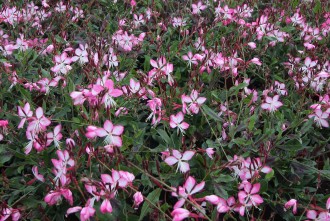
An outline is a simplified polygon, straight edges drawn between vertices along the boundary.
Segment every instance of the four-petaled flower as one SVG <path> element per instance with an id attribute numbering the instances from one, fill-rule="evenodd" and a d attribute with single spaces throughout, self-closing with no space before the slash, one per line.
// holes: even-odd
<path id="1" fill-rule="evenodd" d="M 183 187 L 179 186 L 175 192 L 172 192 L 172 196 L 174 196 L 180 198 L 176 204 L 174 205 L 174 209 L 179 208 L 183 206 L 187 198 L 191 197 L 194 194 L 199 192 L 204 188 L 205 184 L 205 182 L 204 181 L 200 182 L 202 183 L 196 184 L 196 180 L 193 177 L 189 176 L 186 181 Z"/>
<path id="2" fill-rule="evenodd" d="M 208 6 L 204 5 L 203 4 L 200 0 L 197 4 L 196 6 L 196 4 L 192 4 L 192 10 L 193 8 L 192 14 L 200 14 L 201 12 L 202 11 L 206 9 L 207 7 Z"/>
<path id="3" fill-rule="evenodd" d="M 277 109 L 283 105 L 283 103 L 279 101 L 279 95 L 275 95 L 273 98 L 271 97 L 266 96 L 265 103 L 264 102 L 261 106 L 261 108 L 270 111 L 268 112 L 273 112 L 277 110 Z"/>
<path id="4" fill-rule="evenodd" d="M 177 170 L 180 170 L 180 172 L 185 173 L 190 170 L 189 164 L 186 162 L 184 161 L 188 161 L 194 156 L 195 152 L 193 151 L 186 151 L 182 154 L 177 150 L 173 150 L 172 152 L 173 156 L 170 156 L 165 159 L 165 162 L 169 165 L 171 166 L 177 163 L 178 163 L 177 168 Z"/>
<path id="5" fill-rule="evenodd" d="M 105 138 L 104 142 L 108 145 L 112 145 L 114 146 L 121 147 L 122 145 L 122 140 L 120 136 L 123 132 L 124 131 L 124 127 L 120 125 L 113 125 L 111 121 L 107 120 L 106 120 L 104 124 L 103 128 L 98 128 L 94 131 L 97 136 L 101 137 L 105 137 Z"/>
<path id="6" fill-rule="evenodd" d="M 238 193 L 238 198 L 240 203 L 244 205 L 251 206 L 257 206 L 262 203 L 263 203 L 263 200 L 259 194 L 256 194 L 259 192 L 260 188 L 260 183 L 252 184 L 246 181 L 247 182 L 243 182 L 243 190 Z"/>
<path id="7" fill-rule="evenodd" d="M 183 122 L 184 118 L 184 116 L 182 112 L 180 112 L 175 115 L 171 115 L 170 118 L 170 126 L 171 128 L 175 128 L 177 127 L 179 132 L 180 130 L 182 134 L 183 132 L 184 134 L 184 130 L 186 130 L 189 126 L 189 124 L 185 122 Z"/>

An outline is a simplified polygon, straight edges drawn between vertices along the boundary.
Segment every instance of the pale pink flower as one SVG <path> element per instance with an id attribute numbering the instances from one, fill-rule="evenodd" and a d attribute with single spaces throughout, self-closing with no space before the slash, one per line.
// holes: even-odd
<path id="1" fill-rule="evenodd" d="M 0 51 L 2 51 L 4 56 L 10 55 L 12 54 L 14 50 L 18 49 L 19 48 L 15 45 L 9 44 L 5 45 L 3 49 L 1 45 L 0 47 Z"/>
<path id="2" fill-rule="evenodd" d="M 320 109 L 316 109 L 313 114 L 311 114 L 307 117 L 312 118 L 313 118 L 315 123 L 320 127 L 329 127 L 329 124 L 327 120 L 329 117 L 329 113 L 327 112 L 322 112 L 322 110 Z"/>
<path id="3" fill-rule="evenodd" d="M 259 59 L 260 58 L 254 58 L 250 60 L 249 63 L 253 63 L 259 66 L 263 65 L 262 64 Z"/>
<path id="4" fill-rule="evenodd" d="M 79 61 L 80 64 L 83 64 L 88 62 L 89 61 L 88 58 L 88 53 L 87 51 L 88 45 L 79 44 L 79 49 L 78 47 L 75 51 L 75 56 L 74 56 L 70 59 L 74 62 Z"/>
<path id="5" fill-rule="evenodd" d="M 175 192 L 172 192 L 172 196 L 178 197 L 179 199 L 175 205 L 174 204 L 174 209 L 179 208 L 183 206 L 186 200 L 194 194 L 199 192 L 204 188 L 205 184 L 205 182 L 204 181 L 200 182 L 202 183 L 196 184 L 196 180 L 193 177 L 189 176 L 186 181 L 183 187 L 179 186 Z"/>
<path id="6" fill-rule="evenodd" d="M 105 214 L 106 213 L 111 213 L 112 211 L 112 207 L 110 201 L 108 199 L 104 199 L 100 207 L 100 209 L 101 213 Z"/>
<path id="7" fill-rule="evenodd" d="M 248 45 L 251 49 L 255 49 L 256 47 L 256 43 L 252 42 L 249 42 Z"/>
<path id="8" fill-rule="evenodd" d="M 185 122 L 183 122 L 184 118 L 184 116 L 182 112 L 180 112 L 175 115 L 171 115 L 170 118 L 170 126 L 171 128 L 175 128 L 177 127 L 179 132 L 180 129 L 181 133 L 184 133 L 184 129 L 185 131 L 188 127 L 189 129 L 189 124 Z"/>
<path id="9" fill-rule="evenodd" d="M 271 97 L 266 96 L 265 103 L 264 102 L 261 106 L 261 108 L 270 111 L 268 112 L 273 112 L 277 110 L 277 109 L 283 105 L 283 103 L 279 101 L 279 95 L 275 95 L 273 98 Z"/>
<path id="10" fill-rule="evenodd" d="M 192 114 L 190 113 L 197 114 L 199 113 L 199 110 L 202 105 L 206 100 L 206 98 L 204 97 L 199 97 L 199 92 L 198 94 L 197 90 L 192 90 L 190 96 L 188 96 L 184 94 L 181 96 L 182 106 L 182 112 L 185 113 Z"/>
<path id="11" fill-rule="evenodd" d="M 284 207 L 287 209 L 292 207 L 293 209 L 293 214 L 296 214 L 297 212 L 297 200 L 295 199 L 290 199 L 289 201 L 285 203 Z"/>
<path id="12" fill-rule="evenodd" d="M 120 136 L 123 132 L 124 131 L 124 127 L 120 125 L 113 125 L 111 121 L 107 120 L 106 120 L 103 128 L 99 128 L 94 131 L 97 136 L 101 137 L 105 137 L 105 138 L 104 142 L 108 145 L 113 145 L 119 147 L 123 146 L 122 145 L 122 140 Z"/>
<path id="13" fill-rule="evenodd" d="M 245 181 L 247 182 L 243 182 L 243 190 L 238 193 L 238 198 L 240 203 L 245 205 L 252 206 L 257 206 L 264 202 L 262 198 L 258 193 L 260 189 L 260 183 L 253 184 L 253 185 L 249 182 Z"/>
<path id="14" fill-rule="evenodd" d="M 128 184 L 128 180 L 119 173 L 120 172 L 113 169 L 112 170 L 112 175 L 106 174 L 101 174 L 101 177 L 102 181 L 110 190 L 114 190 L 118 187 L 125 188 Z M 110 185 L 110 186 L 108 185 L 109 183 Z"/>
<path id="15" fill-rule="evenodd" d="M 72 207 L 68 209 L 66 213 L 66 218 L 69 214 L 74 213 L 75 213 L 82 210 L 82 207 L 78 206 L 74 207 Z"/>
<path id="16" fill-rule="evenodd" d="M 109 54 L 104 56 L 103 59 L 104 63 L 110 68 L 115 67 L 117 67 L 119 63 L 117 56 L 118 55 L 115 55 L 112 48 L 110 48 L 109 53 Z"/>
<path id="17" fill-rule="evenodd" d="M 181 208 L 177 208 L 175 209 L 171 212 L 172 218 L 173 216 L 173 221 L 179 221 L 184 220 L 184 219 L 189 217 L 190 216 L 190 212 L 186 209 Z"/>
<path id="18" fill-rule="evenodd" d="M 59 125 L 58 125 L 54 128 L 54 132 L 49 132 L 47 135 L 47 145 L 48 145 L 52 142 L 54 142 L 55 147 L 60 147 L 60 140 L 61 140 L 63 136 L 62 137 L 61 131 L 62 127 L 60 123 Z"/>
<path id="19" fill-rule="evenodd" d="M 122 90 L 114 88 L 114 82 L 111 80 L 107 80 L 105 83 L 104 87 L 108 90 L 107 91 L 103 97 L 102 100 L 102 104 L 103 102 L 106 108 L 111 108 L 112 106 L 116 106 L 116 103 L 113 98 L 115 98 L 121 96 L 123 94 Z"/>
<path id="20" fill-rule="evenodd" d="M 314 210 L 308 210 L 306 216 L 308 218 L 315 221 L 329 221 L 330 219 L 330 213 L 326 211 L 322 212 L 318 212 Z"/>
<path id="21" fill-rule="evenodd" d="M 55 9 L 55 11 L 60 12 L 65 12 L 67 9 L 66 5 L 62 3 L 64 2 L 61 1 L 57 3 Z"/>
<path id="22" fill-rule="evenodd" d="M 195 152 L 193 151 L 186 151 L 182 154 L 177 150 L 173 150 L 172 152 L 173 156 L 170 156 L 165 159 L 165 162 L 169 165 L 171 166 L 177 163 L 178 163 L 176 172 L 178 170 L 180 170 L 181 173 L 185 173 L 190 170 L 189 164 L 185 161 L 188 161 L 194 156 Z"/>
<path id="23" fill-rule="evenodd" d="M 143 200 L 143 196 L 141 192 L 137 192 L 133 195 L 134 203 L 134 207 L 136 208 L 142 203 L 144 199 Z"/>
<path id="24" fill-rule="evenodd" d="M 316 48 L 314 47 L 316 46 L 307 42 L 306 42 L 303 44 L 304 46 L 305 47 L 309 50 Z"/>
<path id="25" fill-rule="evenodd" d="M 214 148 L 207 148 L 206 151 L 206 153 L 208 156 L 209 157 L 212 159 L 213 159 L 213 156 L 215 152 Z"/>
<path id="26" fill-rule="evenodd" d="M 9 207 L 5 208 L 1 208 L 0 213 L 0 221 L 4 221 L 8 219 L 11 215 L 11 220 L 14 221 L 18 221 L 20 219 L 21 215 L 18 209 L 8 208 Z"/>
<path id="27" fill-rule="evenodd" d="M 188 62 L 188 66 L 191 67 L 191 64 L 193 64 L 197 65 L 198 63 L 198 61 L 202 60 L 202 56 L 198 54 L 193 55 L 191 51 L 190 51 L 186 54 L 188 55 L 184 55 L 183 54 L 182 59 Z"/>
<path id="28" fill-rule="evenodd" d="M 206 5 L 202 5 L 204 4 L 200 1 L 196 4 L 198 5 L 194 4 L 192 4 L 192 14 L 199 14 L 208 7 Z"/>
<path id="29" fill-rule="evenodd" d="M 44 115 L 42 107 L 38 107 L 35 112 L 36 116 L 37 117 L 33 117 L 29 118 L 29 124 L 27 130 L 32 132 L 34 133 L 38 133 L 41 131 L 45 131 L 47 127 L 48 126 L 52 123 L 51 122 L 48 118 L 47 119 Z"/>
<path id="30" fill-rule="evenodd" d="M 145 22 L 143 14 L 138 15 L 134 14 L 133 16 L 134 20 L 133 19 L 134 25 L 137 29 L 140 25 L 141 25 L 145 23 Z"/>
<path id="31" fill-rule="evenodd" d="M 44 200 L 47 204 L 51 206 L 56 204 L 61 200 L 62 196 L 68 201 L 71 206 L 73 204 L 73 200 L 72 193 L 69 189 L 62 188 L 55 191 L 51 191 L 45 196 Z"/>
<path id="32" fill-rule="evenodd" d="M 310 57 L 307 57 L 304 62 L 304 67 L 303 65 L 301 69 L 303 73 L 307 73 L 307 74 L 311 73 L 316 66 L 318 61 L 317 60 L 313 61 L 312 61 Z"/>
<path id="33" fill-rule="evenodd" d="M 33 166 L 32 169 L 32 171 L 36 179 L 42 182 L 45 182 L 44 176 L 43 175 L 38 173 L 38 167 L 37 166 Z"/>
<path id="34" fill-rule="evenodd" d="M 230 197 L 226 200 L 215 195 L 210 195 L 205 197 L 205 200 L 215 205 L 217 205 L 217 209 L 218 213 L 226 213 L 232 209 L 233 209 L 232 207 L 234 206 L 236 202 L 234 197 Z"/>
<path id="35" fill-rule="evenodd" d="M 56 55 L 55 58 L 55 66 L 50 69 L 57 74 L 61 73 L 65 75 L 66 74 L 73 68 L 70 65 L 72 61 L 71 58 L 69 58 L 66 52 L 65 52 L 60 55 Z"/>
<path id="36" fill-rule="evenodd" d="M 95 213 L 96 212 L 94 208 L 90 206 L 87 206 L 83 208 L 82 209 L 80 213 L 80 220 L 82 221 L 86 221 L 90 220 L 90 217 L 93 217 Z"/>
<path id="37" fill-rule="evenodd" d="M 135 94 L 136 93 L 140 90 L 140 83 L 139 81 L 135 81 L 135 80 L 131 78 L 130 81 L 130 88 L 129 88 L 131 92 Z"/>
<path id="38" fill-rule="evenodd" d="M 180 17 L 175 17 L 172 19 L 172 23 L 173 27 L 181 27 L 186 25 L 186 21 Z"/>

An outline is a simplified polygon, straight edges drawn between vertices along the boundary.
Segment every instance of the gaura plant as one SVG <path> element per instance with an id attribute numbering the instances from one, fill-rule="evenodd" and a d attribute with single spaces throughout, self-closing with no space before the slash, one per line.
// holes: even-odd
<path id="1" fill-rule="evenodd" d="M 329 45 L 330 23 L 329 3 L 323 0 L 305 1 L 211 1 L 207 0 L 189 1 L 159 0 L 133 1 L 101 0 L 7 1 L 0 2 L 0 221 L 11 220 L 177 220 L 330 220 L 330 165 L 329 154 L 330 76 Z"/>

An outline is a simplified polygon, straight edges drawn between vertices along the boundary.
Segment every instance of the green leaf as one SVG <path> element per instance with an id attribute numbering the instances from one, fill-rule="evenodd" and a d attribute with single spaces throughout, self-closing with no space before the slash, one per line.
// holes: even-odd
<path id="1" fill-rule="evenodd" d="M 171 138 L 168 136 L 167 132 L 161 129 L 158 129 L 157 131 L 161 138 L 168 144 L 172 143 L 171 142 Z"/>
<path id="2" fill-rule="evenodd" d="M 247 140 L 243 138 L 236 138 L 231 141 L 235 143 L 235 144 L 245 146 L 253 144 L 252 143 L 252 141 L 251 140 Z"/>
<path id="3" fill-rule="evenodd" d="M 299 140 L 295 139 L 289 141 L 283 145 L 279 146 L 283 149 L 285 149 L 291 151 L 297 151 L 301 150 L 305 148 Z"/>
<path id="4" fill-rule="evenodd" d="M 26 91 L 23 87 L 19 86 L 17 87 L 19 91 L 27 101 L 31 104 L 32 103 L 31 100 L 31 95 L 27 90 Z"/>
<path id="5" fill-rule="evenodd" d="M 257 114 L 256 116 L 255 114 L 251 116 L 249 121 L 248 128 L 251 132 L 254 128 L 255 124 L 255 123 L 258 117 L 257 118 Z"/>
<path id="6" fill-rule="evenodd" d="M 151 57 L 147 55 L 145 55 L 144 67 L 144 71 L 149 71 L 150 69 L 150 61 Z"/>
<path id="7" fill-rule="evenodd" d="M 318 2 L 317 0 L 313 9 L 313 12 L 316 13 L 320 13 L 322 9 L 322 6 L 320 0 L 318 0 Z"/>
<path id="8" fill-rule="evenodd" d="M 156 204 L 159 200 L 160 194 L 162 189 L 158 188 L 156 189 L 150 193 L 149 193 L 147 197 L 148 201 L 145 201 L 142 207 L 140 216 L 139 221 L 143 220 L 143 219 L 146 215 L 152 211 L 151 207 L 152 208 L 153 206 L 148 202 L 149 200 L 152 204 Z"/>
<path id="9" fill-rule="evenodd" d="M 8 151 L 6 151 L 4 147 L 1 147 L 4 145 L 1 145 L 0 148 L 0 166 L 3 166 L 4 164 L 5 163 L 9 161 L 11 160 L 9 159 L 11 159 L 13 155 Z"/>
<path id="10" fill-rule="evenodd" d="M 246 83 L 240 83 L 239 85 L 231 87 L 229 90 L 229 94 L 232 95 L 237 95 L 239 91 L 240 90 L 248 86 L 248 84 Z"/>
<path id="11" fill-rule="evenodd" d="M 61 110 L 54 115 L 53 118 L 58 119 L 66 115 L 66 113 L 70 112 L 71 110 L 72 109 L 68 106 L 63 107 L 65 108 L 61 108 Z M 76 117 L 75 119 L 77 119 Z"/>
<path id="12" fill-rule="evenodd" d="M 300 130 L 301 134 L 305 134 L 306 133 L 311 129 L 314 127 L 312 127 L 314 122 L 314 121 L 311 117 L 309 120 L 304 123 Z"/>
<path id="13" fill-rule="evenodd" d="M 212 119 L 216 121 L 223 122 L 223 119 L 218 116 L 217 113 L 215 113 L 212 109 L 211 110 L 208 106 L 204 105 L 203 104 L 202 109 L 206 114 L 207 115 L 212 118 Z"/>
<path id="14" fill-rule="evenodd" d="M 270 181 L 274 176 L 274 170 L 270 170 L 272 171 L 270 172 L 269 173 L 265 175 L 265 179 L 268 181 Z"/>

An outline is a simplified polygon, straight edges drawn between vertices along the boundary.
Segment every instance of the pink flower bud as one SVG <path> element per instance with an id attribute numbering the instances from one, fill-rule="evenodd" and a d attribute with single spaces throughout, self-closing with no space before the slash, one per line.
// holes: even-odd
<path id="1" fill-rule="evenodd" d="M 137 192 L 133 195 L 134 201 L 134 206 L 137 207 L 143 202 L 143 194 L 142 196 L 141 192 Z"/>

